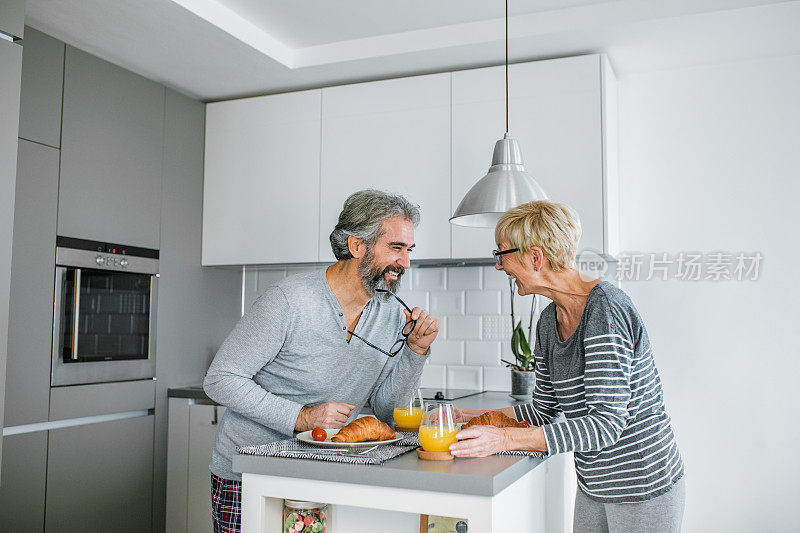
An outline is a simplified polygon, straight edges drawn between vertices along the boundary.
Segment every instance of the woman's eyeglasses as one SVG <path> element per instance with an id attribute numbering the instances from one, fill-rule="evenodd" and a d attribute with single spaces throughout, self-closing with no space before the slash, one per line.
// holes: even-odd
<path id="1" fill-rule="evenodd" d="M 497 265 L 503 266 L 502 265 L 502 255 L 514 252 L 518 252 L 520 248 L 511 248 L 513 249 L 503 250 L 504 251 L 493 250 L 493 254 Z"/>
<path id="2" fill-rule="evenodd" d="M 400 333 L 399 337 L 388 351 L 382 349 L 363 338 L 353 332 L 348 330 L 349 334 L 359 339 L 366 344 L 376 350 L 390 357 L 394 357 L 402 350 L 403 346 L 407 342 L 407 338 L 414 329 L 417 321 L 412 319 L 407 321 Z M 410 314 L 412 311 L 397 295 L 386 289 L 375 289 L 376 292 L 384 293 L 392 295 Z"/>

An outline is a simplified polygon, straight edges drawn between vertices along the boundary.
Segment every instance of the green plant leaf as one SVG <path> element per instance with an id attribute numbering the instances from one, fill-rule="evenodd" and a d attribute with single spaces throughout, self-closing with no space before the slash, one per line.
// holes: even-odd
<path id="1" fill-rule="evenodd" d="M 511 350 L 516 359 L 520 359 L 519 342 L 520 327 L 519 324 L 512 329 L 511 346 Z"/>
<path id="2" fill-rule="evenodd" d="M 531 353 L 531 349 L 524 332 L 520 327 L 520 332 L 519 339 L 521 350 L 526 356 L 530 357 Z"/>

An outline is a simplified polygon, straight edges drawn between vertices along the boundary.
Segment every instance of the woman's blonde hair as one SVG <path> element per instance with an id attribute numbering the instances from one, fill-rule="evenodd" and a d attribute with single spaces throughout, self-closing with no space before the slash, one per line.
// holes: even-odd
<path id="1" fill-rule="evenodd" d="M 526 203 L 511 209 L 502 215 L 497 224 L 495 231 L 496 242 L 509 242 L 512 247 L 520 248 L 517 256 L 521 261 L 523 254 L 535 247 L 540 247 L 555 272 L 574 267 L 578 242 L 582 232 L 580 220 L 575 210 L 564 204 L 543 200 Z"/>

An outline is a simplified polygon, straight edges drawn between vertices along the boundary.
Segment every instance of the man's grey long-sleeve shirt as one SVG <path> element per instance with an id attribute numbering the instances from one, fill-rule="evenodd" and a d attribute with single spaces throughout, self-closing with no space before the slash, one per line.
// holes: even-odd
<path id="1" fill-rule="evenodd" d="M 204 388 L 209 397 L 227 408 L 218 430 L 210 467 L 213 473 L 225 479 L 240 480 L 242 475 L 232 472 L 231 461 L 238 447 L 262 444 L 287 438 L 293 434 L 300 408 L 330 401 L 345 402 L 356 406 L 350 418 L 355 417 L 362 406 L 369 405 L 380 420 L 391 423 L 395 399 L 401 392 L 418 387 L 426 357 L 416 354 L 406 346 L 396 357 L 390 358 L 354 337 L 348 343 L 345 316 L 329 286 L 324 270 L 290 277 L 269 288 L 235 326 L 214 358 L 204 381 Z M 395 300 L 384 302 L 373 299 L 365 306 L 354 332 L 377 346 L 388 350 L 397 339 L 406 321 L 402 306 Z"/>

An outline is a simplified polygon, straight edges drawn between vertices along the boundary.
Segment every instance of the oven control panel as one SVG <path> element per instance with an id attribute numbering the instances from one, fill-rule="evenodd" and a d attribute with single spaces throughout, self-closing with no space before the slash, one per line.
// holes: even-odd
<path id="1" fill-rule="evenodd" d="M 111 268 L 118 269 L 126 269 L 129 263 L 128 259 L 123 256 L 122 257 L 118 256 L 110 255 L 107 256 L 98 254 L 95 259 L 96 264 L 101 267 Z"/>

